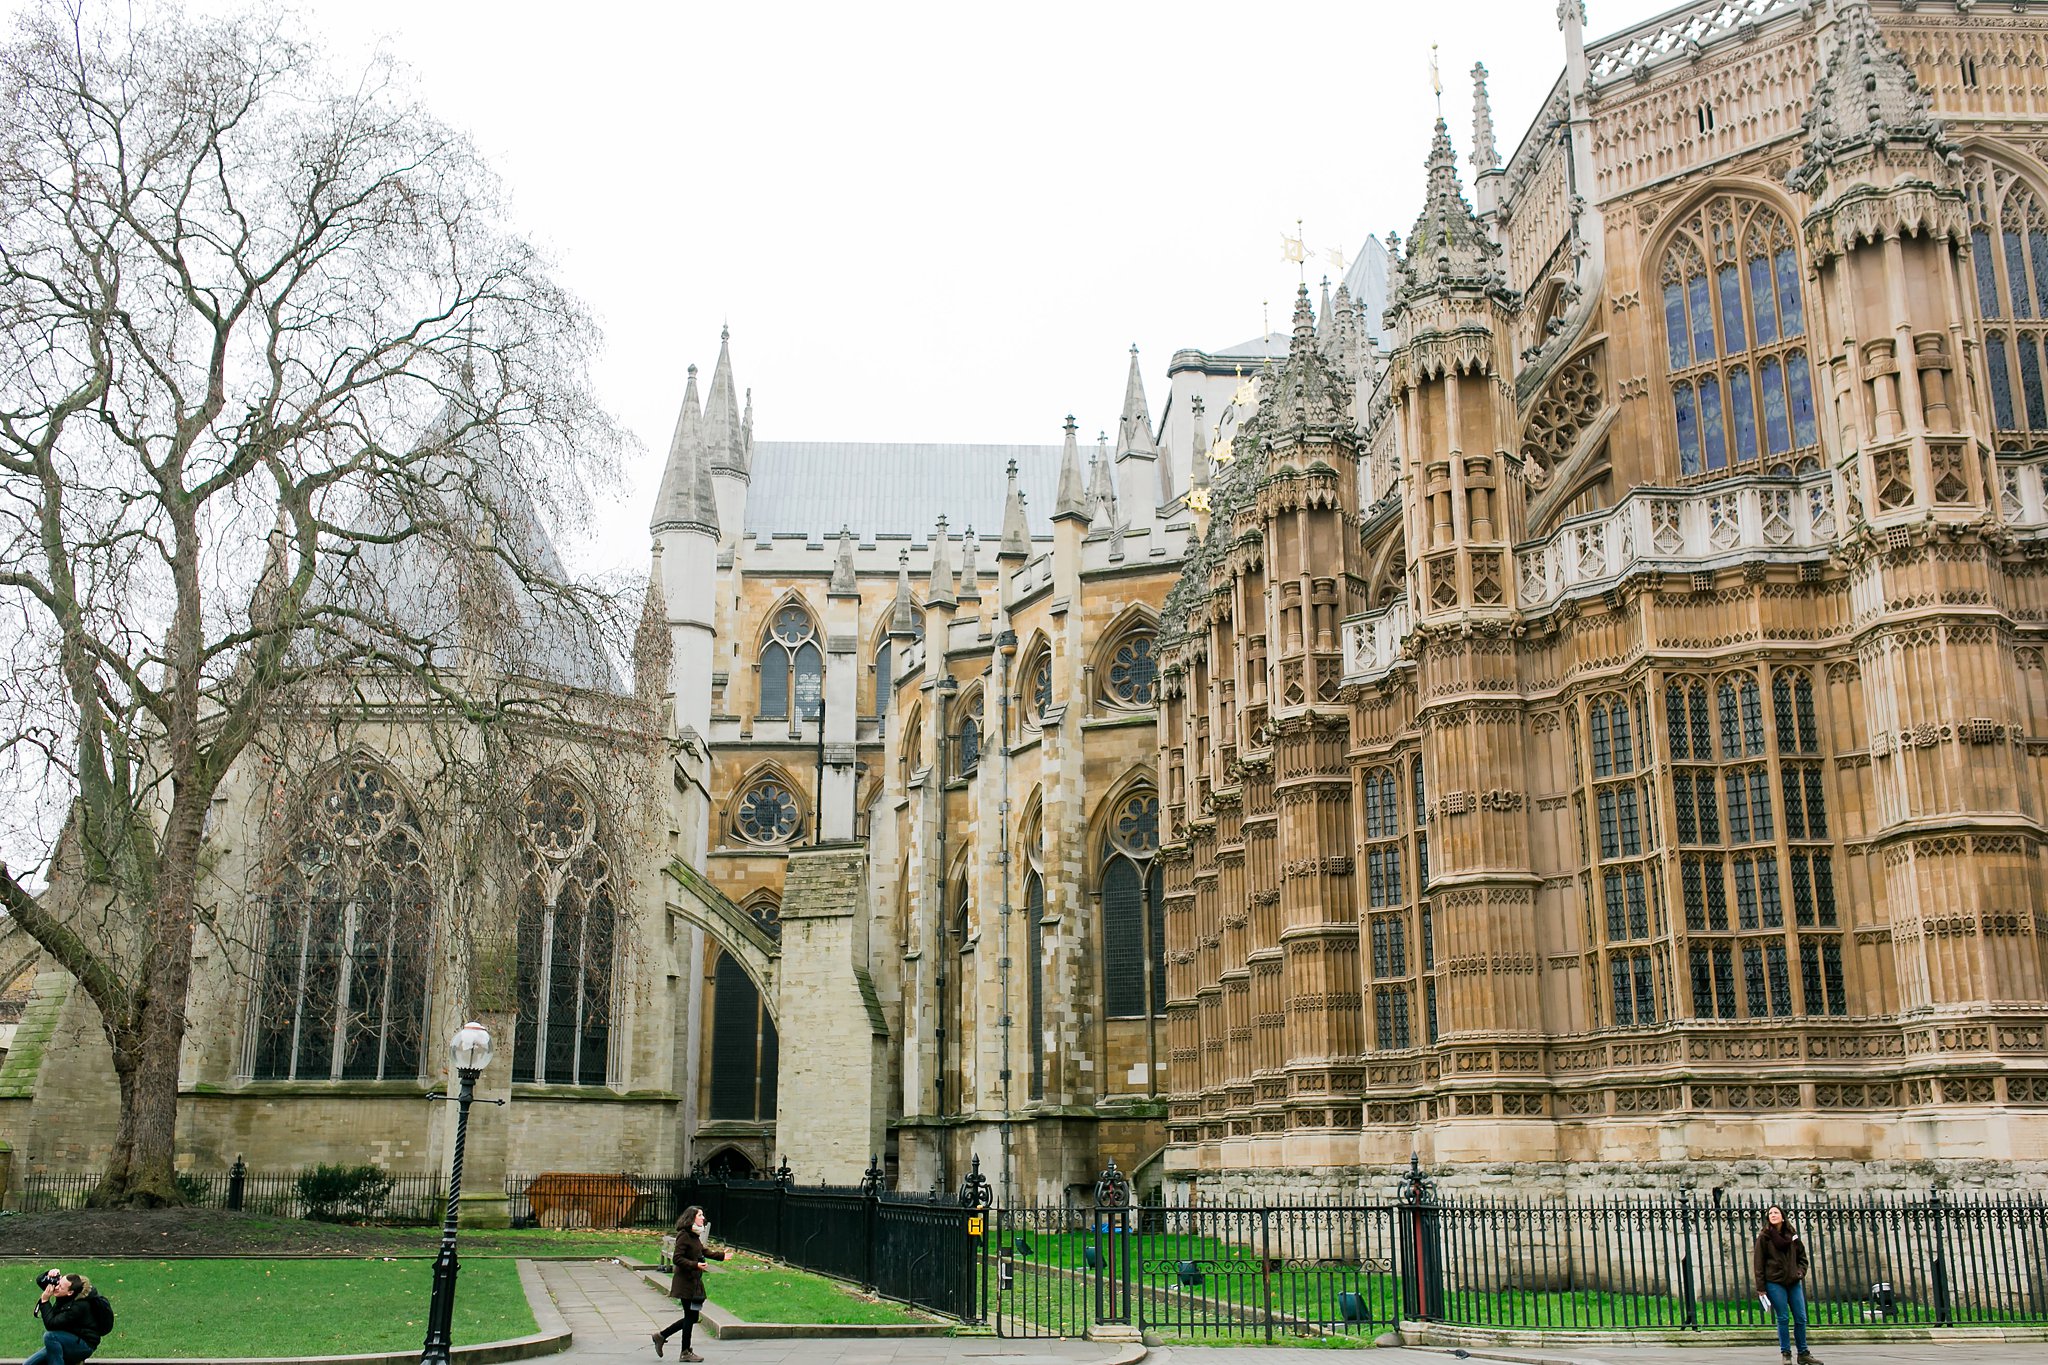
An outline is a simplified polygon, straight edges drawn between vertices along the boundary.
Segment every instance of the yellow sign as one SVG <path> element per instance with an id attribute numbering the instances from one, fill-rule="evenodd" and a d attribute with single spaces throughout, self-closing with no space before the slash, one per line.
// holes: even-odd
<path id="1" fill-rule="evenodd" d="M 1233 440 L 1226 438 L 1221 440 L 1211 448 L 1209 454 L 1213 463 L 1219 466 L 1229 464 L 1234 458 L 1234 444 Z"/>
<path id="2" fill-rule="evenodd" d="M 972 1216 L 967 1221 L 967 1232 L 970 1237 L 977 1238 L 984 1236 L 984 1218 L 980 1216 Z"/>

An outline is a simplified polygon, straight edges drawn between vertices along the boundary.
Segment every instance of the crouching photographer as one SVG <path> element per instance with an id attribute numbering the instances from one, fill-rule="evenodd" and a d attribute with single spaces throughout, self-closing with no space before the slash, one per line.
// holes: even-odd
<path id="1" fill-rule="evenodd" d="M 24 1365 L 75 1365 L 91 1356 L 114 1325 L 111 1304 L 95 1290 L 87 1276 L 51 1270 L 37 1277 L 41 1293 L 35 1309 L 45 1328 L 42 1349 L 30 1357 Z"/>

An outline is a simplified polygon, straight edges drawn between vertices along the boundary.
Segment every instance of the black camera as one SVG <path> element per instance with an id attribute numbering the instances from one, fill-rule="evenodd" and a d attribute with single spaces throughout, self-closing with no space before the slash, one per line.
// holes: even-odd
<path id="1" fill-rule="evenodd" d="M 63 1277 L 63 1272 L 52 1269 L 41 1273 L 37 1278 L 36 1283 L 39 1290 L 53 1288 Z"/>

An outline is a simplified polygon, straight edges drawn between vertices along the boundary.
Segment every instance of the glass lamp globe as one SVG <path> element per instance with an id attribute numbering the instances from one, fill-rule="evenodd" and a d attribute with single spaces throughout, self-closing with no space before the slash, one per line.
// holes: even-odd
<path id="1" fill-rule="evenodd" d="M 487 1030 L 477 1021 L 466 1022 L 451 1039 L 451 1061 L 458 1071 L 480 1072 L 488 1066 L 492 1056 L 492 1040 Z"/>

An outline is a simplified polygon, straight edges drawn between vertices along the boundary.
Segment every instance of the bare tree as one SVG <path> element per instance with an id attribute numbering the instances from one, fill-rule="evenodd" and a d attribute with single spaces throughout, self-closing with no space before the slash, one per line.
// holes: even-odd
<path id="1" fill-rule="evenodd" d="M 617 603 L 566 575 L 535 520 L 573 518 L 587 502 L 586 479 L 613 469 L 622 438 L 588 390 L 594 327 L 507 223 L 500 190 L 472 147 L 421 109 L 386 63 L 344 83 L 276 20 L 191 20 L 172 9 L 48 3 L 20 18 L 0 57 L 8 116 L 0 132 L 0 622 L 15 666 L 0 685 L 0 737 L 11 871 L 0 869 L 0 904 L 82 986 L 99 1010 L 119 1081 L 121 1118 L 99 1203 L 171 1203 L 177 1091 L 207 811 L 230 768 L 287 704 L 418 698 L 474 727 L 548 702 L 523 676 L 605 688 L 611 668 L 596 626 Z"/>

